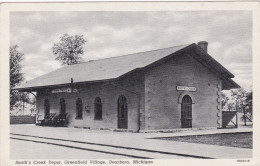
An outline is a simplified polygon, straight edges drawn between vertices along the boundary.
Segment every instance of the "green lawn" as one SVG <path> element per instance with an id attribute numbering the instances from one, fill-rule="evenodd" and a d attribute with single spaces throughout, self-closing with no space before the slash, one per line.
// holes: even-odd
<path id="1" fill-rule="evenodd" d="M 197 143 L 215 145 L 224 146 L 237 147 L 244 148 L 248 148 L 252 149 L 252 132 L 242 132 L 240 133 L 227 133 L 219 134 L 199 135 L 188 136 L 170 137 L 163 137 L 153 138 L 155 139 L 159 139 L 172 141 L 176 141 L 193 143 Z"/>

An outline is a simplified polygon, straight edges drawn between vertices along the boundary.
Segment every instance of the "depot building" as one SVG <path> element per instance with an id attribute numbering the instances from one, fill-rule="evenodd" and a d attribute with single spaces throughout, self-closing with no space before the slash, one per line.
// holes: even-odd
<path id="1" fill-rule="evenodd" d="M 26 92 L 36 92 L 37 96 L 37 120 L 42 120 L 48 113 L 68 113 L 69 127 L 74 127 L 96 129 L 111 129 L 139 131 L 168 129 L 187 128 L 221 127 L 221 91 L 239 87 L 240 86 L 231 79 L 235 76 L 231 73 L 207 53 L 208 42 L 203 41 L 196 44 L 184 45 L 115 57 L 91 61 L 73 65 L 69 65 L 34 79 L 13 89 L 15 89 Z"/>

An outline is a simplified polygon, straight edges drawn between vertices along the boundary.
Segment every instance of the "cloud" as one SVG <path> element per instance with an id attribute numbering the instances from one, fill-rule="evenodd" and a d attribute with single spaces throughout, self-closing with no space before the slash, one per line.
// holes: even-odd
<path id="1" fill-rule="evenodd" d="M 51 60 L 47 60 L 49 61 L 46 61 L 42 64 L 46 66 L 46 69 L 47 67 L 49 71 L 55 70 L 61 67 L 61 63 L 57 61 Z"/>
<path id="2" fill-rule="evenodd" d="M 94 60 L 101 59 L 109 57 L 114 57 L 116 55 L 120 55 L 120 51 L 119 53 L 118 49 L 114 48 L 108 48 L 110 47 L 106 48 L 105 48 L 101 50 L 95 51 L 86 52 L 86 56 L 85 54 L 84 58 L 86 61 L 90 60 Z"/>
<path id="3" fill-rule="evenodd" d="M 162 48 L 178 45 L 196 43 L 202 40 L 206 40 L 209 44 L 208 48 L 209 54 L 213 57 L 236 76 L 235 80 L 240 84 L 249 88 L 252 84 L 252 13 L 249 11 L 179 11 L 173 12 L 169 11 L 143 12 L 108 12 L 91 11 L 87 12 L 11 12 L 10 17 L 10 25 L 11 45 L 17 44 L 25 55 L 24 66 L 24 71 L 27 79 L 36 77 L 40 74 L 52 71 L 61 66 L 56 61 L 51 49 L 53 44 L 59 41 L 59 37 L 66 33 L 72 35 L 81 34 L 86 38 L 87 42 L 84 47 L 85 53 L 83 57 L 84 60 L 98 59 L 103 58 Z"/>
<path id="4" fill-rule="evenodd" d="M 210 48 L 216 50 L 220 49 L 222 45 L 220 42 L 213 42 L 211 43 L 210 44 Z"/>
<path id="5" fill-rule="evenodd" d="M 236 56 L 237 59 L 235 60 L 239 61 L 244 62 L 246 61 L 247 62 L 251 62 L 252 60 L 252 59 L 249 54 L 251 51 L 252 50 L 244 45 L 238 44 L 240 45 L 236 45 L 229 48 L 226 51 L 225 50 L 223 55 L 228 58 L 235 56 Z"/>

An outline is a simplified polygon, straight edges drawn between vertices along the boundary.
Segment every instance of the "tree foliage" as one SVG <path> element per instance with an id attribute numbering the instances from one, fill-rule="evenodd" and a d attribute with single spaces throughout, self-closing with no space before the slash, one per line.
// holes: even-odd
<path id="1" fill-rule="evenodd" d="M 253 114 L 253 110 L 252 112 L 253 108 L 252 109 L 253 105 L 253 92 L 249 92 L 247 95 L 246 100 L 246 106 L 248 107 L 248 111 L 252 116 Z"/>
<path id="2" fill-rule="evenodd" d="M 12 105 L 12 109 L 21 110 L 19 111 L 24 111 L 25 107 L 24 109 L 24 104 L 27 103 L 31 104 L 30 103 L 30 101 L 31 101 L 29 96 L 28 93 L 24 92 L 19 92 L 15 90 L 13 93 L 15 94 L 15 102 L 13 106 Z"/>
<path id="3" fill-rule="evenodd" d="M 232 90 L 231 91 L 231 97 L 232 97 L 231 99 L 235 101 L 235 107 L 238 109 L 245 107 L 246 97 L 248 93 L 245 89 L 241 88 L 240 89 Z"/>
<path id="4" fill-rule="evenodd" d="M 228 102 L 229 98 L 226 93 L 222 92 L 222 108 L 223 110 L 224 106 L 226 106 Z"/>
<path id="5" fill-rule="evenodd" d="M 23 82 L 23 73 L 21 73 L 21 71 L 22 67 L 20 63 L 23 59 L 24 54 L 19 52 L 17 49 L 18 49 L 18 46 L 16 45 L 11 47 L 10 48 L 9 52 L 10 56 L 10 87 L 12 88 L 21 83 L 22 80 Z"/>
<path id="6" fill-rule="evenodd" d="M 76 64 L 82 62 L 82 58 L 81 57 L 84 53 L 83 46 L 86 42 L 86 41 L 83 37 L 83 35 L 81 35 L 69 36 L 68 34 L 64 34 L 61 38 L 60 36 L 60 41 L 59 43 L 55 43 L 53 47 L 52 48 L 54 55 L 57 55 L 56 60 L 62 62 L 62 65 L 67 65 Z"/>
<path id="7" fill-rule="evenodd" d="M 231 90 L 230 93 L 230 97 L 228 97 L 228 95 L 224 93 L 222 95 L 222 106 L 225 107 L 226 110 L 230 111 L 234 111 L 236 110 L 242 112 L 244 108 L 245 110 L 251 114 L 252 114 L 252 93 L 251 91 L 247 92 L 245 89 L 241 88 L 239 89 Z"/>
<path id="8" fill-rule="evenodd" d="M 24 78 L 23 77 L 23 73 L 21 73 L 22 66 L 20 64 L 23 59 L 24 54 L 18 51 L 18 47 L 16 44 L 15 46 L 11 46 L 9 49 L 10 59 L 10 109 L 13 109 L 13 107 L 16 103 L 18 101 L 21 99 L 21 95 L 24 96 L 17 91 L 11 89 L 18 85 L 22 82 Z"/>

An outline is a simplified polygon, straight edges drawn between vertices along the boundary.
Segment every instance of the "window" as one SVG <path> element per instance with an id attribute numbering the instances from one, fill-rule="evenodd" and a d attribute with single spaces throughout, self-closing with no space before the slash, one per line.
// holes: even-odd
<path id="1" fill-rule="evenodd" d="M 102 120 L 102 103 L 100 98 L 98 97 L 97 96 L 94 102 L 94 119 L 97 120 Z"/>
<path id="2" fill-rule="evenodd" d="M 82 101 L 79 97 L 76 101 L 76 119 L 82 119 L 83 111 L 83 106 Z"/>
<path id="3" fill-rule="evenodd" d="M 60 101 L 60 114 L 65 114 L 66 112 L 66 103 L 64 98 L 61 98 Z"/>
<path id="4" fill-rule="evenodd" d="M 44 102 L 44 117 L 48 116 L 50 113 L 50 104 L 48 99 L 45 99 Z"/>

